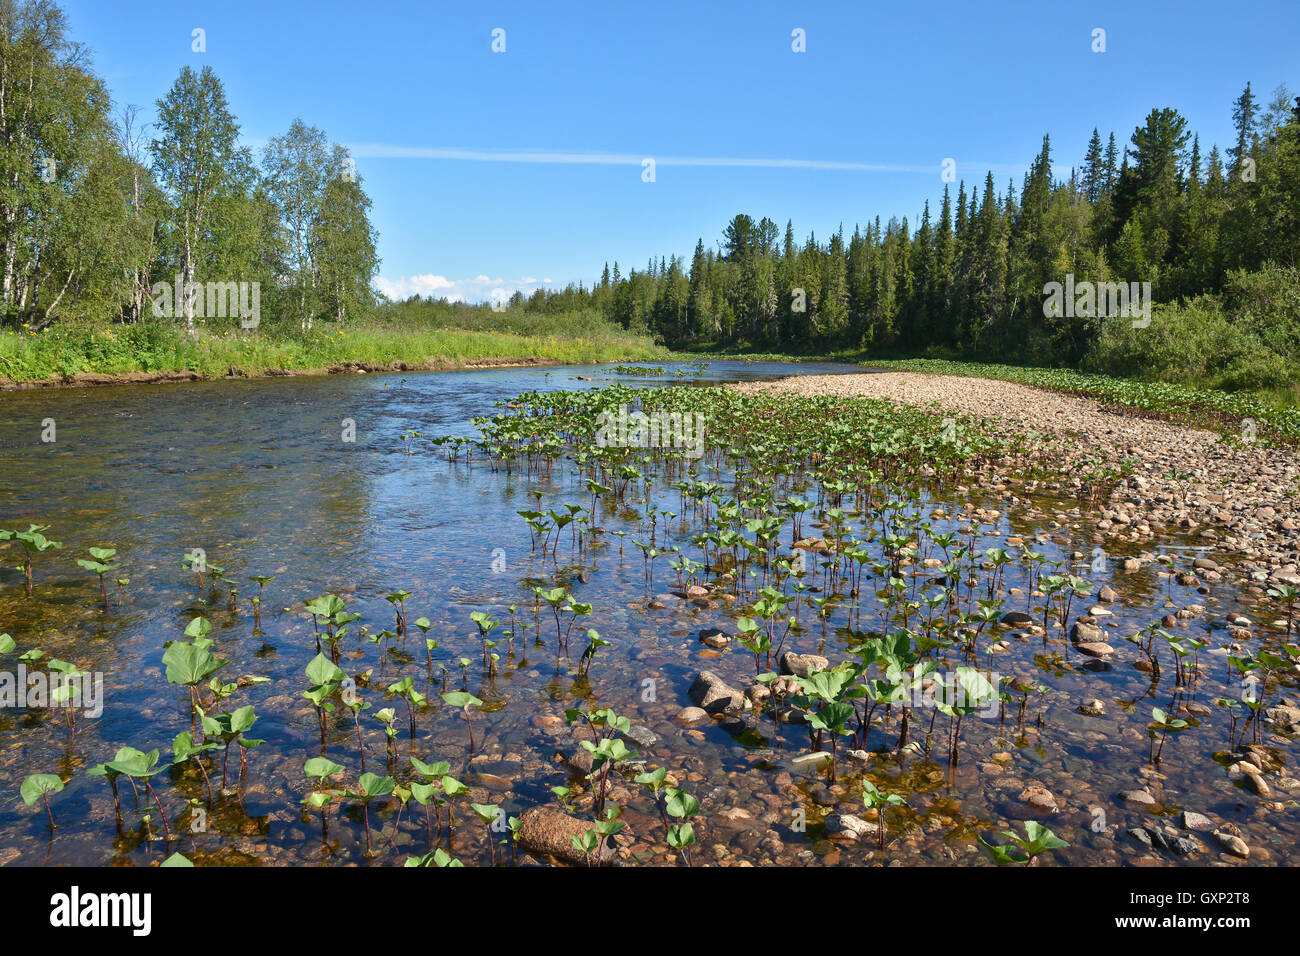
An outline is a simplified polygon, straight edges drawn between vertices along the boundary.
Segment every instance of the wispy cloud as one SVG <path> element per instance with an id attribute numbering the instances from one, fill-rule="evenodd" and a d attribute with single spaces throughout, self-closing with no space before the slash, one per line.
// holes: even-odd
<path id="1" fill-rule="evenodd" d="M 779 168 L 861 172 L 882 172 L 935 174 L 940 170 L 942 159 L 926 164 L 899 164 L 792 158 L 688 156 L 538 149 L 492 150 L 442 146 L 409 146 L 373 144 L 349 144 L 352 155 L 357 158 L 416 159 L 533 164 L 586 165 L 621 165 L 640 166 L 646 158 L 653 158 L 657 167 Z M 995 171 L 1024 169 L 1024 164 L 985 164 L 963 163 L 968 167 Z"/>
<path id="2" fill-rule="evenodd" d="M 515 279 L 497 278 L 481 275 L 472 278 L 452 279 L 441 275 L 424 274 L 392 278 L 380 276 L 374 280 L 375 288 L 391 299 L 402 300 L 414 295 L 445 298 L 449 301 L 477 302 L 508 299 L 516 290 L 527 295 L 539 288 L 553 284 L 550 278 L 523 277 Z"/>

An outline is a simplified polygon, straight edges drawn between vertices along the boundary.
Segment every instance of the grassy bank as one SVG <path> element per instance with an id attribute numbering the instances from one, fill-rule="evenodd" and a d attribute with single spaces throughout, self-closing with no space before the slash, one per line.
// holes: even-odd
<path id="1" fill-rule="evenodd" d="M 578 364 L 619 361 L 662 360 L 669 353 L 647 338 L 608 328 L 585 329 L 578 334 L 407 328 L 389 326 L 319 327 L 310 333 L 265 331 L 187 332 L 172 323 L 143 323 L 91 328 L 58 325 L 37 335 L 14 333 L 0 335 L 0 384 L 69 383 L 86 376 L 123 377 L 188 373 L 204 378 L 220 378 L 231 374 L 249 376 L 283 373 L 323 373 L 348 367 L 387 369 L 403 364 L 411 368 L 451 368 L 469 365 L 533 361 Z"/>

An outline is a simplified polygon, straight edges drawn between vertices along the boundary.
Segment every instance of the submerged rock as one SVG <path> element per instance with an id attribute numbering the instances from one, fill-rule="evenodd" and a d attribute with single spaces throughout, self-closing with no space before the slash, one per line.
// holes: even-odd
<path id="1" fill-rule="evenodd" d="M 1300 708 L 1287 705 L 1279 704 L 1268 708 L 1265 712 L 1265 719 L 1285 732 L 1300 731 Z"/>
<path id="2" fill-rule="evenodd" d="M 1045 812 L 1055 812 L 1059 809 L 1056 798 L 1049 789 L 1037 783 L 1029 783 L 1019 795 L 1019 800 L 1033 808 Z"/>
<path id="3" fill-rule="evenodd" d="M 705 630 L 700 632 L 699 639 L 701 643 L 709 647 L 717 649 L 725 649 L 731 644 L 731 638 L 719 629 L 714 628 Z"/>
<path id="4" fill-rule="evenodd" d="M 877 839 L 879 834 L 879 825 L 865 820 L 852 814 L 832 813 L 824 821 L 826 831 L 854 841 L 872 839 Z"/>
<path id="5" fill-rule="evenodd" d="M 1249 858 L 1250 852 L 1249 847 L 1242 838 L 1223 829 L 1213 831 L 1213 836 L 1223 849 L 1231 855 L 1244 859 Z"/>
<path id="6" fill-rule="evenodd" d="M 710 714 L 725 714 L 730 715 L 742 712 L 744 707 L 743 696 L 739 691 L 731 687 L 711 671 L 705 670 L 699 672 L 689 688 L 690 700 Z"/>
<path id="7" fill-rule="evenodd" d="M 621 736 L 629 740 L 642 750 L 647 750 L 654 747 L 658 741 L 658 736 L 642 725 L 633 724 Z"/>
<path id="8" fill-rule="evenodd" d="M 1181 815 L 1180 820 L 1181 826 L 1185 829 L 1200 832 L 1207 832 L 1213 830 L 1215 825 L 1210 818 L 1198 812 L 1184 810 Z"/>
<path id="9" fill-rule="evenodd" d="M 780 661 L 781 673 L 807 678 L 811 672 L 825 670 L 830 667 L 829 661 L 826 657 L 810 654 L 800 654 L 789 651 L 783 654 Z"/>
<path id="10" fill-rule="evenodd" d="M 1106 634 L 1099 626 L 1079 620 L 1072 627 L 1069 634 L 1070 641 L 1075 644 L 1104 644 Z"/>
<path id="11" fill-rule="evenodd" d="M 1076 649 L 1081 653 L 1094 658 L 1105 658 L 1114 655 L 1114 650 L 1110 645 L 1103 642 L 1087 642 L 1077 644 Z"/>
<path id="12" fill-rule="evenodd" d="M 580 837 L 594 826 L 592 822 L 573 817 L 553 807 L 544 806 L 530 808 L 521 815 L 517 842 L 528 852 L 572 864 L 586 864 L 593 861 L 574 846 L 572 838 L 576 836 Z M 593 855 L 597 862 L 605 862 L 615 855 L 614 847 L 603 843 Z"/>
<path id="13" fill-rule="evenodd" d="M 1119 794 L 1119 798 L 1123 801 L 1130 804 L 1140 806 L 1153 806 L 1156 802 L 1154 796 L 1146 789 L 1123 790 Z"/>
<path id="14" fill-rule="evenodd" d="M 792 758 L 791 763 L 796 769 L 803 770 L 807 770 L 816 769 L 828 763 L 832 760 L 832 754 L 825 751 L 817 751 Z"/>

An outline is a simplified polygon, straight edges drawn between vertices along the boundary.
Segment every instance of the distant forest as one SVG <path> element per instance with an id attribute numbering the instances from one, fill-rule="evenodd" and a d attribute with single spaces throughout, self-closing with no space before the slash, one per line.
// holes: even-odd
<path id="1" fill-rule="evenodd" d="M 593 310 L 626 328 L 650 332 L 672 346 L 742 347 L 812 353 L 851 348 L 880 354 L 994 358 L 1038 365 L 1098 366 L 1114 372 L 1167 372 L 1170 378 L 1209 378 L 1231 387 L 1271 387 L 1289 383 L 1300 360 L 1300 99 L 1280 87 L 1265 106 L 1248 84 L 1231 107 L 1236 136 L 1226 150 L 1204 147 L 1177 109 L 1153 109 L 1124 145 L 1095 129 L 1078 166 L 1059 176 L 1048 136 L 1021 183 L 999 188 L 990 172 L 981 185 L 946 187 L 938 210 L 925 203 L 918 220 L 875 220 L 820 240 L 813 234 L 798 242 L 794 226 L 738 214 L 725 227 L 715 249 L 700 239 L 688 260 L 674 254 L 625 272 L 616 261 L 592 284 L 516 296 L 511 305 L 546 313 Z M 1157 309 L 1151 328 L 1135 329 L 1124 320 L 1044 315 L 1044 284 L 1071 275 L 1078 281 L 1150 282 Z"/>

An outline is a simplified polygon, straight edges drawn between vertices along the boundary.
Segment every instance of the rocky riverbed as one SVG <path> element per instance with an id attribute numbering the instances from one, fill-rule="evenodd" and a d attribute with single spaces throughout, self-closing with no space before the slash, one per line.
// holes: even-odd
<path id="1" fill-rule="evenodd" d="M 1057 472 L 1023 489 L 1077 494 L 1084 490 L 1088 477 L 1111 468 L 1122 472 L 1077 529 L 1089 531 L 1093 544 L 1118 551 L 1153 542 L 1173 529 L 1232 559 L 1225 567 L 1203 567 L 1210 575 L 1237 574 L 1258 583 L 1300 584 L 1300 457 L 1294 449 L 1223 440 L 1217 433 L 1115 410 L 1090 399 L 997 380 L 903 372 L 881 372 L 857 375 L 807 375 L 770 382 L 739 383 L 735 389 L 867 397 L 924 407 L 934 406 L 957 415 L 978 419 L 998 434 L 1030 435 L 1036 462 Z"/>

